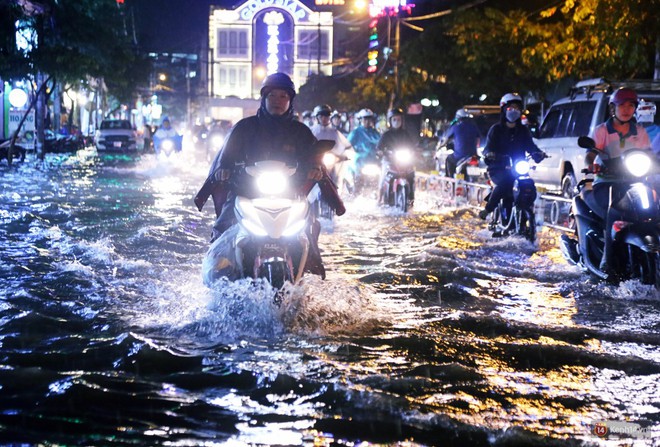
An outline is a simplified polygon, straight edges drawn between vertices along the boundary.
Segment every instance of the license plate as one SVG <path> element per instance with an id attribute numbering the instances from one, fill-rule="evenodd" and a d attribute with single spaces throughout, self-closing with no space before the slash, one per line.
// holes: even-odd
<path id="1" fill-rule="evenodd" d="M 121 148 L 122 147 L 122 143 L 118 141 L 114 142 L 113 143 L 113 147 L 117 148 Z"/>
<path id="2" fill-rule="evenodd" d="M 467 174 L 471 176 L 478 176 L 482 173 L 481 172 L 480 168 L 472 166 L 468 166 L 467 169 Z"/>

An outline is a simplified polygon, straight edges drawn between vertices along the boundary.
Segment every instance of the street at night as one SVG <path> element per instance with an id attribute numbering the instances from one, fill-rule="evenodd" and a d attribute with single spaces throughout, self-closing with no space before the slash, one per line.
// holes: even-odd
<path id="1" fill-rule="evenodd" d="M 321 445 L 357 443 L 424 445 L 598 445 L 593 425 L 602 420 L 639 424 L 635 446 L 658 438 L 659 302 L 654 288 L 633 280 L 614 287 L 593 281 L 561 258 L 556 242 L 559 232 L 544 228 L 535 246 L 519 237 L 494 240 L 471 208 L 438 208 L 434 191 L 422 192 L 410 215 L 378 207 L 369 196 L 347 202 L 348 213 L 324 224 L 320 243 L 328 272 L 326 281 L 309 274 L 300 285 L 289 288 L 280 307 L 273 304 L 274 289 L 252 281 L 222 282 L 209 290 L 202 284 L 201 267 L 213 219 L 212 206 L 199 213 L 191 202 L 208 166 L 185 151 L 175 160 L 157 160 L 153 154 L 136 157 L 101 155 L 90 149 L 2 170 L 1 261 L 2 290 L 0 315 L 3 362 L 0 384 L 2 442 L 61 445 Z"/>

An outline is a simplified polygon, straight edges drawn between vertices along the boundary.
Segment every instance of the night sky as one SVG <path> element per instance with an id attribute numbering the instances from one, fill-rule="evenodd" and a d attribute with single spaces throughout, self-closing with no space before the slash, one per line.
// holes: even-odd
<path id="1" fill-rule="evenodd" d="M 211 5 L 217 5 L 228 9 L 241 4 L 246 0 L 127 0 L 125 4 L 128 11 L 132 9 L 135 22 L 138 44 L 144 50 L 156 52 L 197 52 L 207 39 L 209 10 Z M 452 5 L 470 3 L 475 0 L 416 0 L 412 15 L 418 15 L 446 9 Z M 308 1 L 302 0 L 303 4 L 313 5 L 313 0 Z"/>

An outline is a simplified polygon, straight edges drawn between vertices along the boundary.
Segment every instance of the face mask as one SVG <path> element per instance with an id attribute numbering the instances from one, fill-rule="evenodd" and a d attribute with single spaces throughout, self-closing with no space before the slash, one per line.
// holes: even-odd
<path id="1" fill-rule="evenodd" d="M 518 120 L 521 116 L 521 110 L 511 109 L 506 111 L 506 117 L 507 121 L 512 122 L 512 123 Z"/>

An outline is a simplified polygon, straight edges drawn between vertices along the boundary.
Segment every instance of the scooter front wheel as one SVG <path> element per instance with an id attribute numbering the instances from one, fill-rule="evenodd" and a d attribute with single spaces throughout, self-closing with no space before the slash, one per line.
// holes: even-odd
<path id="1" fill-rule="evenodd" d="M 408 212 L 409 208 L 409 194 L 407 185 L 402 185 L 397 188 L 395 199 L 396 207 L 403 212 Z"/>

